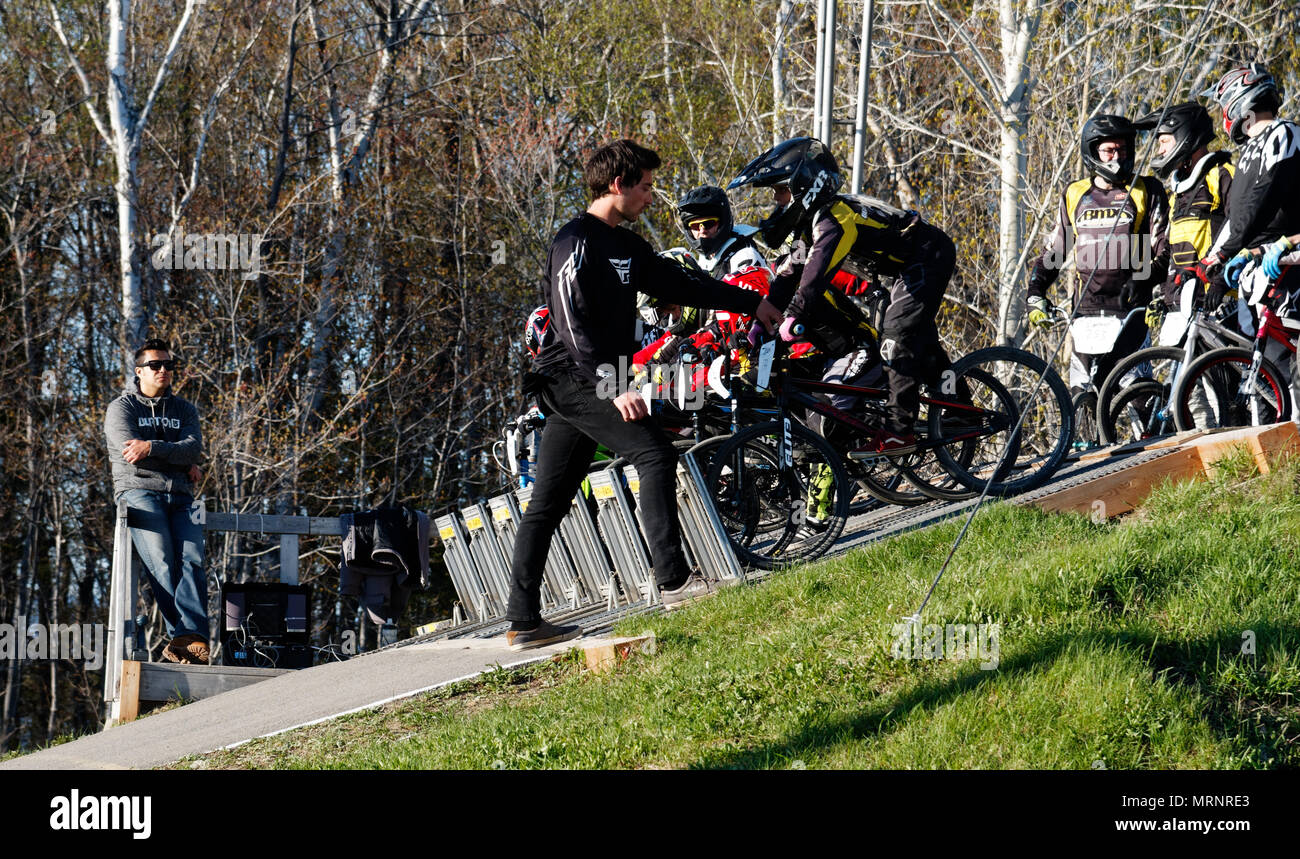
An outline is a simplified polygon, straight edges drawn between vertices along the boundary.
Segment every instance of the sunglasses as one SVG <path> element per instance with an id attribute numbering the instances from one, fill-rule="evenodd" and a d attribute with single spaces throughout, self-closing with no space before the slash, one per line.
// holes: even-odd
<path id="1" fill-rule="evenodd" d="M 690 231 L 706 231 L 715 227 L 721 222 L 716 218 L 711 218 L 694 221 L 689 224 Z"/>
<path id="2" fill-rule="evenodd" d="M 158 372 L 164 370 L 169 371 L 173 371 L 179 362 L 175 359 L 170 359 L 166 360 L 153 360 L 140 363 L 135 366 L 149 369 L 154 372 Z"/>

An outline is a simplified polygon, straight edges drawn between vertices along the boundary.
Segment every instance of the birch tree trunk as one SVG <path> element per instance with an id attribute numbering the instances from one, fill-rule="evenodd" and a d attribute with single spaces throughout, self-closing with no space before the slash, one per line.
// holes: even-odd
<path id="1" fill-rule="evenodd" d="M 773 107 L 772 114 L 772 145 L 776 145 L 785 138 L 784 116 L 788 100 L 785 73 L 787 51 L 785 45 L 794 12 L 794 0 L 781 0 L 777 13 L 772 62 Z"/>
<path id="2" fill-rule="evenodd" d="M 50 7 L 56 34 L 64 46 L 82 87 L 87 111 L 113 155 L 116 169 L 115 192 L 118 222 L 119 274 L 122 305 L 121 338 L 124 382 L 132 376 L 133 351 L 144 339 L 149 320 L 142 288 L 143 256 L 137 234 L 139 208 L 137 170 L 139 151 L 151 109 L 180 43 L 188 29 L 199 0 L 188 0 L 158 68 L 144 105 L 137 111 L 129 74 L 129 62 L 133 52 L 128 43 L 132 7 L 131 0 L 108 0 L 108 31 L 106 39 L 106 65 L 108 73 L 107 100 L 109 124 L 107 128 L 95 107 L 96 96 L 71 44 L 64 33 L 60 16 L 53 2 Z"/>
<path id="3" fill-rule="evenodd" d="M 142 291 L 142 280 L 137 253 L 136 228 L 138 213 L 138 199 L 136 177 L 138 157 L 132 144 L 135 128 L 131 107 L 130 86 L 127 71 L 127 31 L 130 26 L 131 0 L 108 0 L 109 24 L 106 57 L 109 80 L 107 99 L 111 134 L 110 145 L 116 167 L 115 195 L 118 225 L 119 271 L 122 311 L 120 342 L 123 350 L 123 378 L 130 380 L 133 349 L 144 341 L 147 328 L 147 318 Z"/>
<path id="4" fill-rule="evenodd" d="M 1003 87 L 1000 132 L 999 263 L 999 343 L 1018 347 L 1024 336 L 1025 291 L 1020 287 L 1024 233 L 1023 201 L 1026 170 L 1026 137 L 1028 125 L 1028 48 L 1037 31 L 1042 8 L 1035 4 L 1029 14 L 1018 15 L 1016 0 L 1000 0 L 1000 22 L 1003 69 Z"/>

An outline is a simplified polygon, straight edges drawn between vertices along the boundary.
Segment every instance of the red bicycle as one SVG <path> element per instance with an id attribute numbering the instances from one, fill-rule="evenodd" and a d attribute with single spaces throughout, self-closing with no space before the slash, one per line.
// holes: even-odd
<path id="1" fill-rule="evenodd" d="M 1281 343 L 1293 355 L 1296 351 L 1295 339 L 1300 329 L 1300 321 L 1282 319 L 1266 306 L 1260 304 L 1260 322 L 1252 349 L 1226 347 L 1207 352 L 1191 363 L 1178 381 L 1171 396 L 1176 427 L 1180 430 L 1262 425 L 1287 421 L 1293 412 L 1287 377 L 1264 354 L 1267 342 Z"/>

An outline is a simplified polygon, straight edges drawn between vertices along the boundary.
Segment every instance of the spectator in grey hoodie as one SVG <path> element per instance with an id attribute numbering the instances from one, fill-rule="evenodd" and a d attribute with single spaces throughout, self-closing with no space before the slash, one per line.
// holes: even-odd
<path id="1" fill-rule="evenodd" d="M 132 540 L 144 564 L 170 639 L 162 654 L 166 660 L 190 664 L 209 663 L 208 591 L 204 563 L 203 526 L 191 520 L 193 486 L 202 476 L 197 464 L 202 456 L 202 439 L 196 407 L 170 392 L 176 362 L 166 341 L 149 338 L 135 354 L 135 381 L 120 397 L 109 404 L 104 421 L 116 501 L 127 503 Z"/>

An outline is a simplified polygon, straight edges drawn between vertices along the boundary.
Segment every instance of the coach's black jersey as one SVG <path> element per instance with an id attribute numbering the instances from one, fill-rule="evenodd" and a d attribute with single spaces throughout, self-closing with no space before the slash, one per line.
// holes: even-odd
<path id="1" fill-rule="evenodd" d="M 723 309 L 752 315 L 763 297 L 756 292 L 717 281 L 700 272 L 691 272 L 672 260 L 658 256 L 648 242 L 628 229 L 612 227 L 586 212 L 562 227 L 550 247 L 544 284 L 546 302 L 550 310 L 551 329 L 557 335 L 541 352 L 535 364 L 539 371 L 575 369 L 595 383 L 602 377 L 601 365 L 617 369 L 620 357 L 629 360 L 639 347 L 634 335 L 638 291 L 669 302 L 686 306 Z"/>

